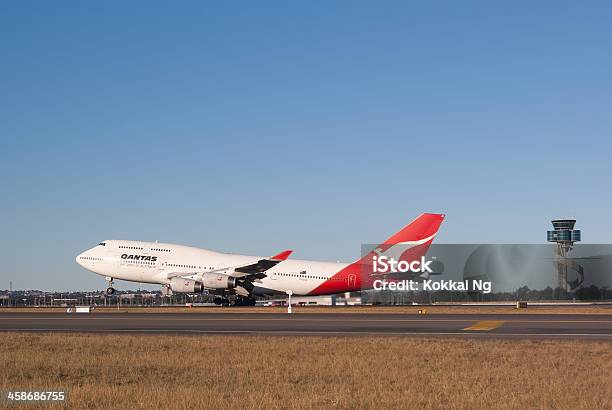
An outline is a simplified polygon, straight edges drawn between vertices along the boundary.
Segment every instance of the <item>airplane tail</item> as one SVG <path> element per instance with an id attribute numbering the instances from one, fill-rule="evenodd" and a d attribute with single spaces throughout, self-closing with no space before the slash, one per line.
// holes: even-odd
<path id="1" fill-rule="evenodd" d="M 396 245 L 394 244 L 422 241 L 432 239 L 436 235 L 445 216 L 444 214 L 423 213 L 422 214 L 384 242 L 383 244 Z"/>
<path id="2" fill-rule="evenodd" d="M 358 260 L 339 271 L 332 279 L 325 282 L 310 293 L 314 295 L 321 294 L 330 294 L 342 292 L 370 289 L 376 279 L 381 277 L 374 272 L 374 258 L 384 255 L 397 261 L 405 261 L 409 263 L 418 260 L 424 257 L 429 247 L 433 241 L 445 217 L 443 214 L 424 213 L 379 245 Z"/>
<path id="3" fill-rule="evenodd" d="M 375 255 L 391 257 L 398 261 L 411 261 L 419 259 L 426 254 L 444 219 L 445 215 L 441 214 L 424 213 L 418 217 L 366 255 L 362 257 L 358 263 L 372 264 L 372 259 Z"/>
<path id="4" fill-rule="evenodd" d="M 393 272 L 376 269 L 375 260 L 380 261 L 382 256 L 386 256 L 388 262 L 392 259 L 399 263 L 404 262 L 410 265 L 416 261 L 421 262 L 425 256 L 439 229 L 446 215 L 440 214 L 424 213 L 418 217 L 402 229 L 369 252 L 359 260 L 348 267 L 348 271 L 358 272 L 360 290 L 373 288 L 374 282 L 382 277 L 386 277 L 388 281 L 400 280 Z"/>

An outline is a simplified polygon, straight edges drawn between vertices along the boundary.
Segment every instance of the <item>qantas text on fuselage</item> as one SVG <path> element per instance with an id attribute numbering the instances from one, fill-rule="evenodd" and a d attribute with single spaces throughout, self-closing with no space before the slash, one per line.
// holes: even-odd
<path id="1" fill-rule="evenodd" d="M 290 249 L 269 257 L 262 257 L 231 254 L 175 244 L 122 240 L 107 240 L 75 257 L 77 263 L 88 270 L 105 277 L 109 284 L 108 293 L 113 293 L 112 283 L 114 279 L 153 284 L 160 284 L 165 292 L 194 293 L 207 291 L 222 298 L 233 297 L 252 301 L 254 296 L 268 296 L 289 293 L 296 295 L 322 295 L 371 289 L 375 280 L 381 279 L 373 267 L 385 255 L 405 264 L 420 260 L 421 267 L 425 263 L 423 258 L 434 238 L 444 218 L 442 214 L 424 213 L 366 255 L 352 263 L 339 263 L 289 259 Z"/>

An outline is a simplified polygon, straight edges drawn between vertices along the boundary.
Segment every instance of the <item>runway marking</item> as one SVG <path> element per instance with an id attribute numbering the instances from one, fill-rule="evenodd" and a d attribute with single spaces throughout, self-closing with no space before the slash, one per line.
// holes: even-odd
<path id="1" fill-rule="evenodd" d="M 221 317 L 211 318 L 179 318 L 173 317 L 169 318 L 157 317 L 141 317 L 127 316 L 105 317 L 73 317 L 69 316 L 55 317 L 13 317 L 0 317 L 0 320 L 130 320 L 153 321 L 295 321 L 344 322 L 443 322 L 471 322 L 475 320 L 470 318 L 458 319 L 434 319 L 427 317 L 416 319 L 391 319 L 361 318 L 355 319 L 339 318 L 335 319 L 323 318 L 299 318 L 295 317 L 277 318 L 251 318 L 247 317 L 239 318 L 225 318 Z M 612 320 L 525 320 L 507 319 L 501 322 L 520 323 L 612 323 Z M 495 321 L 480 321 L 483 322 L 497 322 Z"/>
<path id="2" fill-rule="evenodd" d="M 295 321 L 340 322 L 361 322 L 365 321 L 376 322 L 420 322 L 424 321 L 437 322 L 469 322 L 473 320 L 469 319 L 431 319 L 427 318 L 417 319 L 371 319 L 367 318 L 359 319 L 351 319 L 339 318 L 335 319 L 325 318 L 298 318 L 294 317 L 274 318 L 251 318 L 247 317 L 241 318 L 226 318 L 222 317 L 208 318 L 179 318 L 135 317 L 131 316 L 105 317 L 74 317 L 66 316 L 64 317 L 26 317 L 22 318 L 18 317 L 0 317 L 0 320 L 130 320 L 153 321 Z"/>
<path id="3" fill-rule="evenodd" d="M 497 333 L 477 332 L 473 333 L 457 332 L 382 332 L 360 331 L 282 331 L 273 330 L 269 331 L 253 330 L 199 330 L 179 329 L 175 330 L 163 329 L 106 329 L 92 330 L 72 329 L 62 329 L 51 331 L 45 328 L 39 329 L 28 329 L 17 328 L 13 329 L 1 329 L 0 333 L 5 332 L 34 332 L 57 333 L 67 332 L 74 333 L 173 333 L 210 334 L 231 334 L 274 335 L 287 335 L 291 336 L 296 335 L 359 335 L 392 336 L 461 336 L 470 337 L 479 336 L 496 338 L 515 337 L 595 337 L 612 338 L 612 334 L 604 333 Z"/>
<path id="4" fill-rule="evenodd" d="M 467 327 L 461 330 L 468 331 L 489 331 L 498 328 L 504 324 L 504 321 L 487 320 L 485 321 L 480 321 L 471 326 Z"/>

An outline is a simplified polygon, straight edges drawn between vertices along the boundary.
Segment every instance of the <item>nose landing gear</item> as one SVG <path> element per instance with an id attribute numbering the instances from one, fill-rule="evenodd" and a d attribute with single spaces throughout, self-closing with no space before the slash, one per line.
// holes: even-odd
<path id="1" fill-rule="evenodd" d="M 115 293 L 115 289 L 111 286 L 113 286 L 113 278 L 111 277 L 106 277 L 106 281 L 108 282 L 108 287 L 106 290 L 106 295 L 110 296 L 114 294 Z"/>

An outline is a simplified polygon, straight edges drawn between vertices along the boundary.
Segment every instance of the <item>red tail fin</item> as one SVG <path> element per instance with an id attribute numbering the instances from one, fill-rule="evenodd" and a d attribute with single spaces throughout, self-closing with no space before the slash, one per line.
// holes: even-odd
<path id="1" fill-rule="evenodd" d="M 404 260 L 410 262 L 419 259 L 424 256 L 443 222 L 445 215 L 439 214 L 424 213 L 359 260 L 344 268 L 333 276 L 333 278 L 325 282 L 311 292 L 312 295 L 337 293 L 348 291 L 357 291 L 371 288 L 376 275 L 372 275 L 373 257 L 384 254 L 399 261 Z"/>
<path id="2" fill-rule="evenodd" d="M 433 239 L 439 228 L 445 216 L 442 214 L 438 214 L 424 213 L 388 239 L 382 245 L 392 245 L 400 243 L 419 241 L 429 238 Z"/>
<path id="3" fill-rule="evenodd" d="M 438 231 L 445 215 L 439 214 L 424 213 L 388 239 L 362 258 L 358 263 L 372 264 L 372 256 L 384 254 L 399 261 L 404 260 L 408 262 L 419 259 L 424 256 Z"/>

